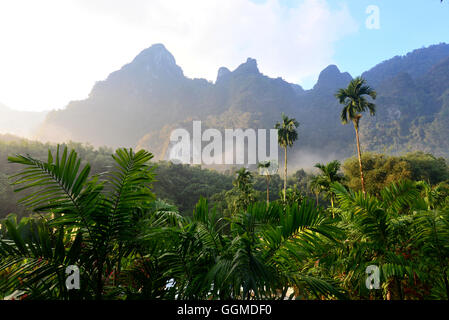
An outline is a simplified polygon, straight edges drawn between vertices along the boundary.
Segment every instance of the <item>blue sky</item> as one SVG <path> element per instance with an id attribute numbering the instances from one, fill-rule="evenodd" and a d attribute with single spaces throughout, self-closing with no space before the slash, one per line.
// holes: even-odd
<path id="1" fill-rule="evenodd" d="M 344 4 L 348 6 L 351 14 L 359 24 L 358 31 L 341 39 L 335 43 L 335 50 L 334 61 L 342 71 L 348 71 L 354 76 L 358 75 L 382 61 L 389 59 L 397 55 L 403 55 L 413 50 L 442 42 L 449 43 L 449 3 L 441 4 L 439 0 L 354 0 L 340 1 L 327 1 L 334 8 Z M 371 5 L 377 5 L 380 10 L 380 29 L 367 29 L 364 24 L 368 16 L 365 9 Z M 283 5 L 290 7 L 296 7 L 302 0 L 282 0 Z M 309 87 L 313 85 L 314 80 L 303 82 L 304 86 Z M 261 3 L 266 1 L 259 1 L 255 1 Z"/>
<path id="2" fill-rule="evenodd" d="M 19 110 L 46 110 L 64 108 L 70 100 L 85 99 L 95 83 L 132 60 L 140 51 L 156 43 L 162 43 L 173 55 L 186 76 L 215 81 L 218 69 L 223 66 L 233 70 L 250 57 L 255 58 L 262 73 L 274 78 L 279 77 L 307 88 L 314 85 L 321 71 L 331 63 L 355 76 L 384 60 L 422 47 L 449 41 L 449 0 L 443 4 L 436 0 L 171 0 L 0 0 L 0 103 Z M 366 10 L 369 5 L 378 5 L 380 12 L 380 29 L 368 30 L 364 24 L 368 16 Z"/>
<path id="3" fill-rule="evenodd" d="M 364 10 L 368 5 L 373 4 L 378 6 L 380 10 L 380 29 L 372 30 L 362 27 L 356 34 L 348 36 L 337 43 L 335 59 L 338 64 L 342 68 L 357 74 L 382 61 L 397 55 L 403 55 L 415 49 L 443 42 L 449 43 L 449 3 L 441 4 L 439 0 L 358 0 L 348 2 L 351 11 L 356 19 L 362 24 L 366 17 Z"/>

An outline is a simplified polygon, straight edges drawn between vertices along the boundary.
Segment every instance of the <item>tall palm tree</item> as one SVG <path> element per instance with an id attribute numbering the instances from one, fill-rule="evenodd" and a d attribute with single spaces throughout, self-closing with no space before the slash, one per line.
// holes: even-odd
<path id="1" fill-rule="evenodd" d="M 310 186 L 315 190 L 324 191 L 326 195 L 326 197 L 330 200 L 331 204 L 333 218 L 334 216 L 334 199 L 335 195 L 331 189 L 332 183 L 337 182 L 341 182 L 343 178 L 339 173 L 340 168 L 341 164 L 338 160 L 335 160 L 327 164 L 318 163 L 314 166 L 320 170 L 320 174 L 315 177 L 314 178 Z"/>
<path id="2" fill-rule="evenodd" d="M 283 112 L 282 115 L 282 121 L 277 123 L 274 128 L 278 130 L 278 142 L 281 147 L 284 148 L 284 182 L 283 199 L 285 203 L 286 197 L 287 175 L 287 147 L 292 147 L 294 142 L 298 139 L 298 135 L 297 128 L 299 127 L 299 123 L 296 119 L 287 117 Z"/>
<path id="3" fill-rule="evenodd" d="M 319 204 L 319 195 L 321 192 L 322 186 L 321 188 L 321 183 L 319 180 L 320 177 L 318 176 L 316 177 L 315 177 L 311 180 L 309 188 L 315 194 L 316 202 L 316 206 L 320 205 Z"/>
<path id="4" fill-rule="evenodd" d="M 369 110 L 370 114 L 374 117 L 376 110 L 375 104 L 367 100 L 367 96 L 374 100 L 376 98 L 377 94 L 371 87 L 366 84 L 366 80 L 360 77 L 357 77 L 350 82 L 347 88 L 343 88 L 338 91 L 335 96 L 344 107 L 341 112 L 341 120 L 343 124 L 346 124 L 350 121 L 352 121 L 355 129 L 357 146 L 358 157 L 360 169 L 361 184 L 363 193 L 366 194 L 361 155 L 359 136 L 359 123 L 363 112 Z"/>
<path id="5" fill-rule="evenodd" d="M 260 174 L 265 176 L 266 182 L 266 194 L 267 200 L 266 198 L 267 204 L 268 206 L 269 202 L 269 185 L 271 176 L 270 174 L 270 170 L 269 170 L 272 164 L 272 162 L 270 161 L 266 161 L 264 162 L 259 162 L 258 164 L 259 172 Z"/>

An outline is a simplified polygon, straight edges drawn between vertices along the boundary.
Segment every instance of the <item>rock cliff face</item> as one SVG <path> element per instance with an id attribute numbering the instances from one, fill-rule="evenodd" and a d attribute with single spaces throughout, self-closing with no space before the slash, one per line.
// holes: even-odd
<path id="1" fill-rule="evenodd" d="M 321 72 L 319 76 L 318 81 L 313 89 L 319 91 L 333 91 L 338 88 L 345 87 L 352 79 L 351 75 L 346 72 L 342 74 L 336 65 L 330 65 Z"/>

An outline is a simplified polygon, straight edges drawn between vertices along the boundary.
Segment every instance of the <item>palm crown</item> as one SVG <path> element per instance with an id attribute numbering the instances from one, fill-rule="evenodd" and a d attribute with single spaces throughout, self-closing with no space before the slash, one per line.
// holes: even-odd
<path id="1" fill-rule="evenodd" d="M 343 106 L 344 106 L 341 112 L 341 120 L 343 124 L 347 124 L 350 119 L 353 123 L 356 135 L 357 151 L 359 162 L 361 182 L 362 192 L 366 193 L 363 170 L 359 137 L 359 122 L 362 115 L 360 114 L 368 109 L 371 115 L 375 115 L 376 109 L 375 104 L 367 100 L 367 96 L 374 100 L 378 94 L 370 87 L 366 84 L 366 80 L 360 77 L 357 77 L 350 82 L 347 88 L 342 88 L 336 93 L 336 97 Z"/>
<path id="2" fill-rule="evenodd" d="M 362 112 L 369 110 L 371 115 L 375 115 L 376 109 L 375 104 L 367 100 L 367 96 L 371 97 L 373 100 L 377 98 L 377 93 L 369 86 L 366 84 L 366 80 L 360 77 L 357 77 L 351 81 L 347 88 L 343 88 L 339 90 L 336 94 L 336 96 L 339 101 L 339 103 L 344 105 L 341 114 L 341 120 L 344 125 L 350 120 L 357 122 L 360 117 Z"/>
<path id="3" fill-rule="evenodd" d="M 299 122 L 292 118 L 290 118 L 283 113 L 282 114 L 282 122 L 278 123 L 276 123 L 275 127 L 278 131 L 278 142 L 281 147 L 287 147 L 287 146 L 291 147 L 293 144 L 298 138 L 297 128 L 299 127 Z"/>

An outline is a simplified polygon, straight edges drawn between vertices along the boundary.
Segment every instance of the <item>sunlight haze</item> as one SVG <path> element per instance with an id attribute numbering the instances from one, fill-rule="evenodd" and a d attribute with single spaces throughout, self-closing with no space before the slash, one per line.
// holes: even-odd
<path id="1" fill-rule="evenodd" d="M 380 61 L 369 58 L 362 63 L 350 56 L 348 42 L 365 37 L 367 33 L 364 27 L 366 16 L 364 3 L 380 5 L 382 29 L 369 31 L 386 58 L 396 54 L 403 54 L 414 47 L 411 43 L 396 49 L 388 35 L 388 24 L 394 20 L 393 9 L 396 15 L 416 14 L 422 11 L 419 5 L 410 10 L 402 7 L 407 1 L 396 1 L 392 4 L 384 1 L 267 0 L 263 1 L 238 0 L 224 1 L 197 0 L 193 1 L 137 0 L 126 1 L 108 0 L 40 0 L 2 0 L 0 4 L 0 102 L 14 109 L 35 111 L 64 108 L 69 101 L 87 98 L 93 84 L 132 60 L 139 52 L 155 43 L 163 43 L 174 56 L 186 75 L 192 78 L 204 78 L 215 82 L 218 67 L 225 66 L 232 70 L 249 57 L 257 59 L 261 72 L 272 77 L 281 77 L 290 82 L 299 84 L 306 88 L 312 87 L 316 81 L 319 73 L 327 65 L 335 63 L 353 76 Z M 442 11 L 437 4 L 426 7 L 425 12 L 434 13 Z M 427 25 L 428 29 L 434 29 L 436 33 L 441 34 L 440 25 Z M 373 50 L 367 50 L 366 55 L 370 58 Z M 425 38 L 418 34 L 416 38 Z"/>

